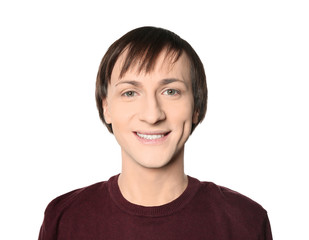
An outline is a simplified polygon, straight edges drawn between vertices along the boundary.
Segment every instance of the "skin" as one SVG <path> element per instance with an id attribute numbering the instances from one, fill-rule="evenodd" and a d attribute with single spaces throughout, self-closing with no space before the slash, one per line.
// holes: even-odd
<path id="1" fill-rule="evenodd" d="M 118 182 L 122 194 L 129 202 L 144 206 L 156 206 L 165 204 L 175 199 L 181 195 L 187 186 L 187 177 L 184 173 L 184 146 L 191 132 L 192 121 L 196 123 L 198 115 L 193 112 L 194 104 L 190 75 L 190 62 L 184 53 L 173 65 L 170 57 L 165 57 L 167 52 L 163 51 L 158 58 L 154 68 L 150 73 L 138 72 L 136 67 L 132 67 L 121 79 L 119 76 L 126 52 L 119 57 L 114 67 L 108 89 L 107 98 L 103 100 L 104 115 L 106 122 L 112 124 L 114 135 L 121 148 L 122 158 L 122 170 Z"/>

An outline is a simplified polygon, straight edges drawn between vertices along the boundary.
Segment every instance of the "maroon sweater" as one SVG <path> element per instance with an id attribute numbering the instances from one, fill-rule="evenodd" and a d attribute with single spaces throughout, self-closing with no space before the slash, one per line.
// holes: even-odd
<path id="1" fill-rule="evenodd" d="M 222 240 L 271 240 L 272 238 L 267 212 L 258 204 L 250 199 L 236 192 L 209 182 L 201 182 L 190 176 L 188 186 L 182 195 L 175 200 L 165 205 L 153 207 L 144 207 L 130 203 L 121 194 L 117 181 L 119 174 L 106 182 L 101 182 L 63 195 L 53 200 L 48 206 L 45 212 L 45 216 L 39 236 L 39 240 L 100 240 L 107 239 L 120 240 L 157 239 L 164 240 L 180 239 L 193 240 L 197 239 Z"/>

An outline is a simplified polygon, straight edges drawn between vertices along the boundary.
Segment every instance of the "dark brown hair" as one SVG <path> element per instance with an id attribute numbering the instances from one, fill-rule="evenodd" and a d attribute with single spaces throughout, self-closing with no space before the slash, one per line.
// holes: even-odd
<path id="1" fill-rule="evenodd" d="M 207 88 L 205 72 L 202 62 L 190 44 L 171 31 L 165 29 L 153 27 L 142 27 L 133 30 L 124 35 L 110 46 L 103 58 L 100 64 L 97 76 L 95 93 L 97 106 L 99 113 L 101 119 L 111 133 L 113 133 L 111 124 L 107 124 L 104 118 L 102 102 L 107 96 L 108 83 L 110 82 L 112 72 L 115 64 L 121 54 L 127 49 L 126 57 L 120 74 L 122 77 L 129 69 L 139 63 L 139 71 L 143 70 L 147 73 L 152 71 L 159 55 L 164 50 L 166 50 L 166 56 L 171 56 L 175 63 L 178 60 L 182 53 L 186 53 L 191 63 L 191 78 L 194 101 L 194 112 L 198 112 L 198 123 L 194 125 L 193 123 L 191 133 L 192 133 L 197 124 L 201 122 L 205 117 L 207 106 Z"/>

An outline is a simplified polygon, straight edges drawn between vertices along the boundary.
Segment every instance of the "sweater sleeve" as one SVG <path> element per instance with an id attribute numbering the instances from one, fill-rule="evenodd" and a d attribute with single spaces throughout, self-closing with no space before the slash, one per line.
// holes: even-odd
<path id="1" fill-rule="evenodd" d="M 269 219 L 267 214 L 266 214 L 264 222 L 264 240 L 272 240 L 273 238 L 272 239 L 272 235 Z"/>
<path id="2" fill-rule="evenodd" d="M 39 240 L 57 240 L 57 227 L 59 219 L 58 215 L 56 212 L 56 206 L 54 201 L 52 201 L 47 207 L 44 214 L 44 218 L 39 234 Z"/>
<path id="3" fill-rule="evenodd" d="M 57 240 L 58 238 L 59 224 L 60 226 L 61 219 L 66 210 L 82 190 L 83 189 L 78 189 L 65 194 L 56 198 L 49 203 L 45 211 L 44 215 L 44 219 L 42 225 L 40 229 L 39 236 L 38 240 Z"/>

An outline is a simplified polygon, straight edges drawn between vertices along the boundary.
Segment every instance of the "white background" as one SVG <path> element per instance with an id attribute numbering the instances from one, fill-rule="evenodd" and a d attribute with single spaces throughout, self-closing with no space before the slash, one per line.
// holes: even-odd
<path id="1" fill-rule="evenodd" d="M 158 26 L 172 30 L 192 44 L 200 56 L 205 66 L 209 90 L 209 103 L 206 119 L 196 130 L 187 144 L 186 153 L 186 173 L 201 180 L 212 181 L 240 192 L 257 201 L 268 211 L 274 238 L 280 240 L 309 239 L 308 230 L 308 168 L 305 162 L 309 160 L 308 96 L 309 66 L 308 8 L 305 1 L 275 1 L 271 0 L 249 1 L 122 1 L 12 1 L 0 2 L 0 81 L 0 185 L 0 239 L 37 239 L 46 205 L 55 197 L 71 190 L 104 180 L 120 172 L 120 158 L 119 149 L 113 137 L 100 122 L 96 108 L 94 95 L 96 74 L 101 58 L 111 43 L 131 29 L 146 25 Z"/>

